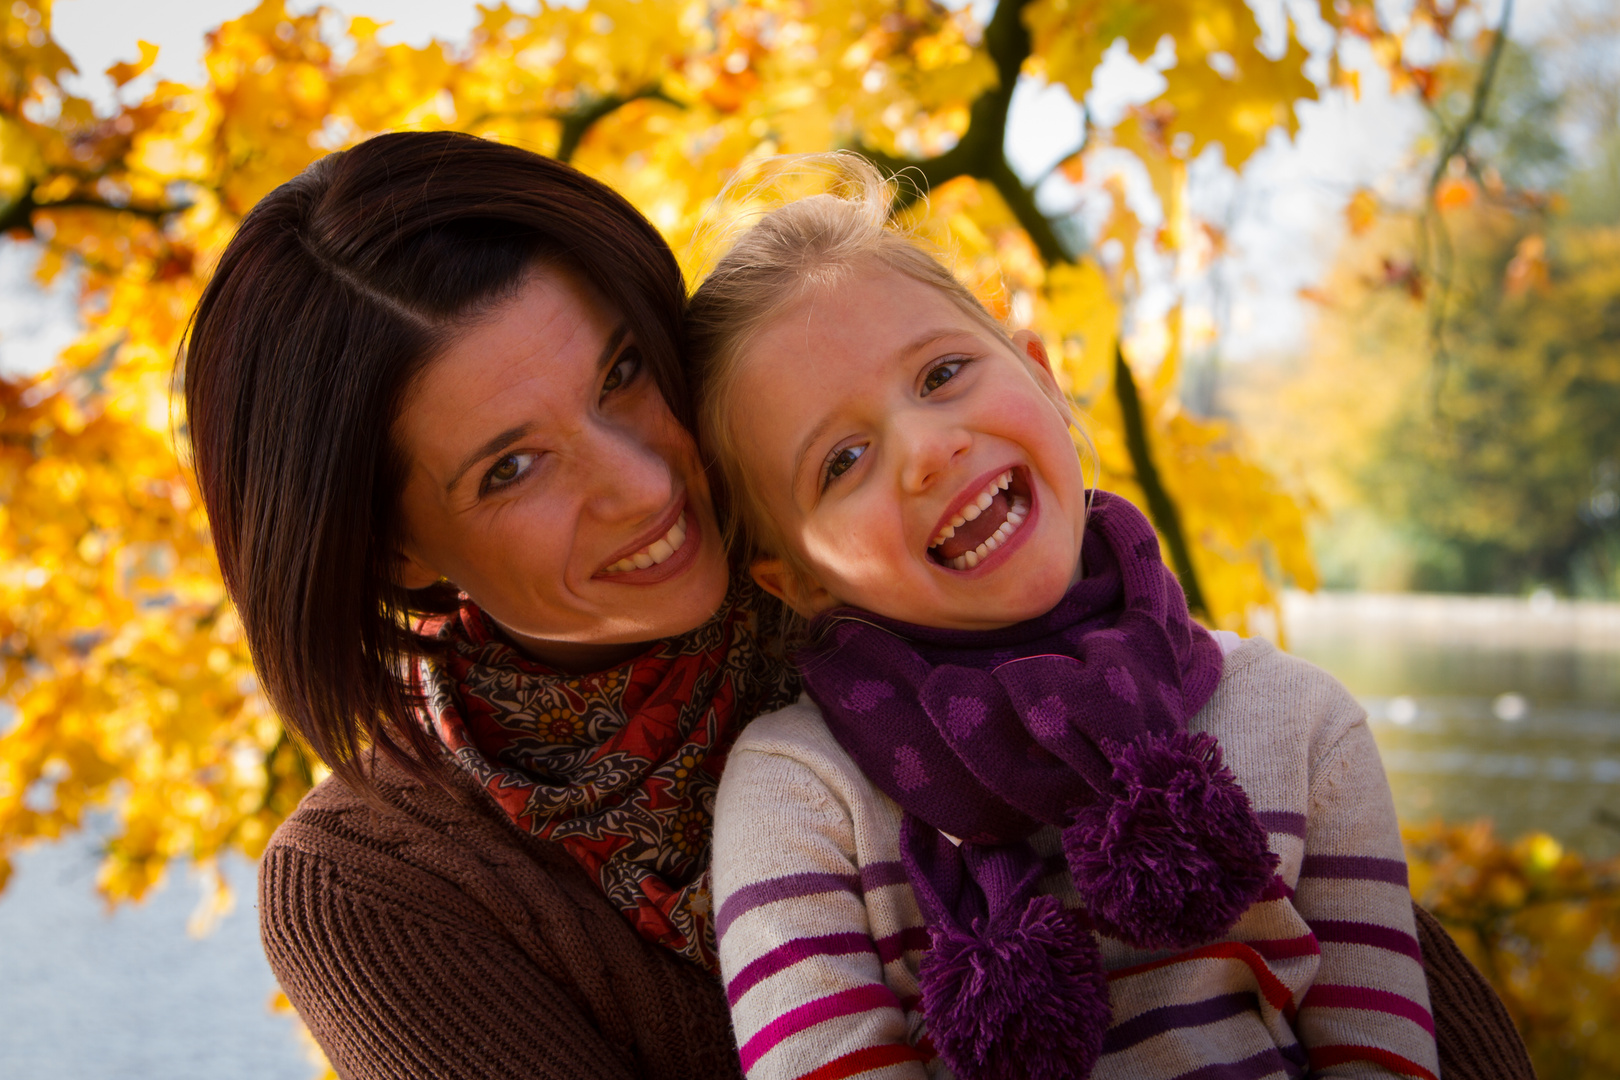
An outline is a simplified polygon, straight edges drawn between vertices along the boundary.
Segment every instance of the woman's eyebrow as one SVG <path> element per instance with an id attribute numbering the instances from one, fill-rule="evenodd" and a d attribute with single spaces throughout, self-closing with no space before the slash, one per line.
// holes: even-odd
<path id="1" fill-rule="evenodd" d="M 447 492 L 453 490 L 468 470 L 481 460 L 504 449 L 509 445 L 530 433 L 535 425 L 526 422 L 497 434 L 463 458 L 445 486 Z M 614 362 L 630 332 L 627 323 L 621 323 L 608 337 L 598 357 L 596 368 L 598 376 Z"/>
<path id="2" fill-rule="evenodd" d="M 528 434 L 534 429 L 534 424 L 527 422 L 497 434 L 466 456 L 445 485 L 446 492 L 452 491 L 469 469 L 488 456 L 497 453 Z"/>

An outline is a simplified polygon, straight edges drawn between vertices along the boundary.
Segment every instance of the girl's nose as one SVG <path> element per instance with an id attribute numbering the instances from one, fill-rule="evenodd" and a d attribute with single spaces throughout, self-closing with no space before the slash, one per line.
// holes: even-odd
<path id="1" fill-rule="evenodd" d="M 971 432 L 959 424 L 939 414 L 944 410 L 918 410 L 897 425 L 896 442 L 902 456 L 901 482 L 905 490 L 912 493 L 920 493 L 929 489 L 949 468 L 957 457 L 967 453 L 972 444 Z"/>

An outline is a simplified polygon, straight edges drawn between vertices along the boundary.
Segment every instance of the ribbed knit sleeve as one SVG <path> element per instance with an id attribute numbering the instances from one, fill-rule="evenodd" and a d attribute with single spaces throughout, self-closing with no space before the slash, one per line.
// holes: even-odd
<path id="1" fill-rule="evenodd" d="M 868 904 L 868 895 L 888 888 L 909 889 L 897 861 L 863 864 L 858 836 L 873 814 L 851 814 L 851 797 L 876 812 L 880 834 L 866 839 L 887 848 L 897 821 L 862 783 L 781 754 L 751 750 L 747 734 L 729 761 L 717 799 L 714 875 L 720 960 L 743 1067 L 750 1080 L 836 1080 L 857 1075 L 874 1080 L 924 1080 L 927 1054 L 909 1045 L 907 1008 L 915 1009 L 916 982 L 901 960 L 909 949 L 914 959 L 927 940 L 919 919 L 893 919 L 893 905 Z"/>
<path id="2" fill-rule="evenodd" d="M 385 811 L 326 782 L 278 831 L 260 865 L 260 936 L 273 972 L 341 1077 L 351 1080 L 635 1080 L 657 1078 L 702 1080 L 739 1076 L 723 997 L 713 977 L 666 951 L 643 941 L 562 851 L 522 837 L 468 800 L 404 783 L 386 792 L 397 804 Z"/>
<path id="3" fill-rule="evenodd" d="M 1324 1076 L 1366 1075 L 1370 1069 L 1429 1079 L 1438 1074 L 1435 1032 L 1407 877 L 1407 869 L 1392 798 L 1369 727 L 1361 720 L 1342 735 L 1318 767 L 1311 785 L 1305 849 L 1293 902 L 1317 940 L 1322 955 L 1315 978 L 1299 1007 L 1296 1028 L 1308 1051 L 1313 1074 Z"/>

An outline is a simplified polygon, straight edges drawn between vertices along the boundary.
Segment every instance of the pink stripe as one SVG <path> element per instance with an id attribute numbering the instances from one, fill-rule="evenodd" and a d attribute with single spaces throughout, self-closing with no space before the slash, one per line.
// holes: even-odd
<path id="1" fill-rule="evenodd" d="M 761 981 L 804 960 L 819 956 L 847 955 L 871 950 L 873 944 L 867 935 L 855 931 L 792 940 L 750 962 L 726 986 L 728 1002 L 733 1008 L 746 993 Z"/>
<path id="2" fill-rule="evenodd" d="M 1317 937 L 1313 934 L 1307 934 L 1300 937 L 1288 939 L 1273 939 L 1251 940 L 1245 942 L 1268 961 L 1295 958 L 1295 957 L 1321 955 Z"/>
<path id="3" fill-rule="evenodd" d="M 1432 1036 L 1435 1032 L 1432 1016 L 1421 1005 L 1399 994 L 1370 988 L 1344 985 L 1315 985 L 1306 995 L 1302 1008 L 1320 1007 L 1356 1009 L 1374 1011 L 1400 1016 L 1422 1027 Z"/>
<path id="4" fill-rule="evenodd" d="M 927 951 L 932 943 L 930 935 L 926 927 L 909 927 L 899 932 L 876 940 L 876 950 L 882 963 L 887 964 L 899 959 L 908 951 Z"/>
<path id="5" fill-rule="evenodd" d="M 898 1002 L 891 990 L 880 984 L 866 984 L 841 991 L 810 1002 L 793 1009 L 769 1023 L 740 1048 L 741 1066 L 746 1073 L 765 1054 L 787 1039 L 825 1021 L 862 1012 L 885 1008 L 898 1008 Z"/>
<path id="6" fill-rule="evenodd" d="M 1259 902 L 1265 902 L 1277 900 L 1292 900 L 1294 896 L 1294 891 L 1281 876 L 1274 874 L 1271 880 L 1264 889 L 1259 898 Z"/>

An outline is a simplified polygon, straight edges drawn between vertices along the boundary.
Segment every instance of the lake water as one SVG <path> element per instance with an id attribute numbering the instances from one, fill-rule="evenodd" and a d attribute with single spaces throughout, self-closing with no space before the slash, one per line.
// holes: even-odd
<path id="1" fill-rule="evenodd" d="M 1592 855 L 1620 854 L 1620 606 L 1471 598 L 1295 595 L 1284 605 L 1290 648 L 1338 676 L 1366 705 L 1405 819 L 1493 817 L 1507 836 L 1539 828 Z M 106 914 L 93 892 L 95 845 L 81 838 L 22 854 L 12 885 L 0 900 L 0 1077 L 62 1076 L 82 1080 L 304 1080 L 312 1074 L 288 1017 L 268 1012 L 275 983 L 257 947 L 251 866 L 239 861 L 226 867 L 240 903 L 210 937 L 194 941 L 184 929 L 197 897 L 181 870 L 147 903 Z"/>

